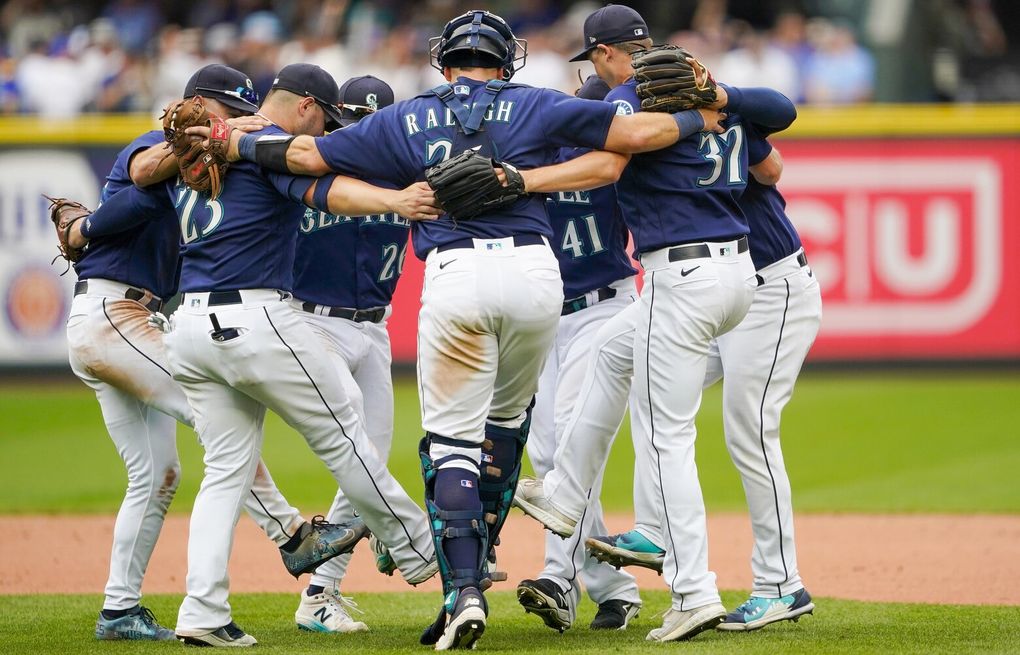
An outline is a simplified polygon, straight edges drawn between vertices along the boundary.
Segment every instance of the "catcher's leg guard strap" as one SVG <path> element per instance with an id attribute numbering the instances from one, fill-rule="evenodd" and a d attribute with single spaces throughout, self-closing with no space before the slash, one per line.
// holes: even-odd
<path id="1" fill-rule="evenodd" d="M 482 576 L 482 567 L 487 539 L 487 529 L 479 497 L 477 472 L 460 467 L 440 468 L 448 459 L 461 458 L 474 463 L 470 458 L 454 455 L 434 461 L 429 451 L 431 442 L 436 436 L 429 434 L 420 441 L 419 452 L 425 484 L 425 499 L 443 585 L 444 595 L 449 599 L 457 596 L 450 593 L 465 586 L 479 586 Z M 461 446 L 478 447 L 462 441 Z"/>
<path id="2" fill-rule="evenodd" d="M 508 428 L 487 423 L 481 458 L 479 489 L 483 508 L 489 528 L 489 540 L 486 550 L 494 546 L 502 526 L 509 512 L 519 476 L 524 449 L 530 429 L 532 408 L 528 407 L 524 421 L 519 428 Z"/>

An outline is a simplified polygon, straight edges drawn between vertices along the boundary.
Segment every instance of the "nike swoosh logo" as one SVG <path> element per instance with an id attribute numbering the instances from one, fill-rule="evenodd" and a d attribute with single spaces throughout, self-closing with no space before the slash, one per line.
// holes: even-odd
<path id="1" fill-rule="evenodd" d="M 439 264 L 439 268 L 440 270 L 444 269 L 447 265 L 455 261 L 456 261 L 456 259 L 453 259 L 448 261 Z"/>
<path id="2" fill-rule="evenodd" d="M 700 266 L 696 266 L 690 269 L 682 269 L 681 272 L 681 277 L 685 277 L 699 268 L 700 268 Z"/>

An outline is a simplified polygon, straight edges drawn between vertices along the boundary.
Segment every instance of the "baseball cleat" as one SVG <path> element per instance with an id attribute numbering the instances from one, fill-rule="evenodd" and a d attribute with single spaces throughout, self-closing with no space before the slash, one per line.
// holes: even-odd
<path id="1" fill-rule="evenodd" d="M 533 613 L 539 616 L 548 627 L 557 630 L 561 633 L 570 628 L 575 618 L 573 609 L 566 595 L 555 582 L 545 577 L 532 580 L 528 579 L 522 581 L 517 588 L 517 598 L 527 613 Z"/>
<path id="2" fill-rule="evenodd" d="M 630 620 L 637 617 L 641 608 L 641 604 L 617 599 L 612 599 L 599 604 L 597 612 L 589 627 L 593 630 L 625 630 Z"/>
<path id="3" fill-rule="evenodd" d="M 349 610 L 363 613 L 352 599 L 342 596 L 337 588 L 309 596 L 306 592 L 302 592 L 300 604 L 295 614 L 295 621 L 299 629 L 316 632 L 337 633 L 346 633 L 367 631 L 368 627 L 364 622 L 358 621 L 351 617 Z"/>
<path id="4" fill-rule="evenodd" d="M 723 622 L 716 626 L 717 630 L 732 631 L 747 631 L 754 630 L 779 621 L 788 620 L 798 621 L 800 616 L 807 614 L 812 614 L 815 607 L 809 594 L 805 588 L 793 593 L 777 598 L 765 598 L 752 596 L 724 618 Z"/>
<path id="5" fill-rule="evenodd" d="M 361 518 L 356 517 L 349 521 L 337 524 L 329 523 L 320 516 L 315 516 L 312 521 L 301 526 L 301 541 L 294 550 L 289 552 L 281 548 L 280 553 L 287 571 L 295 577 L 314 571 L 320 565 L 336 556 L 353 551 L 356 543 L 369 534 L 369 530 Z"/>
<path id="6" fill-rule="evenodd" d="M 226 625 L 213 631 L 195 634 L 183 634 L 178 631 L 177 636 L 185 645 L 216 647 L 250 647 L 258 643 L 255 638 L 247 634 L 232 621 Z"/>
<path id="7" fill-rule="evenodd" d="M 485 630 L 487 614 L 487 605 L 483 595 L 477 588 L 471 587 L 459 589 L 455 605 L 447 619 L 445 629 L 435 645 L 435 650 L 462 649 L 472 649 Z"/>
<path id="8" fill-rule="evenodd" d="M 380 541 L 373 533 L 369 538 L 369 546 L 374 555 L 376 567 L 379 572 L 391 577 L 397 569 L 396 564 L 391 555 L 387 546 Z"/>
<path id="9" fill-rule="evenodd" d="M 137 606 L 123 616 L 111 619 L 107 618 L 100 612 L 95 625 L 95 639 L 100 640 L 138 640 L 169 641 L 175 638 L 174 632 L 158 624 L 152 612 L 147 607 Z"/>
<path id="10" fill-rule="evenodd" d="M 685 611 L 681 611 L 671 608 L 664 615 L 662 627 L 651 630 L 645 640 L 663 642 L 689 639 L 706 630 L 713 628 L 723 620 L 726 615 L 725 607 L 718 602 L 705 606 Z"/>
<path id="11" fill-rule="evenodd" d="M 548 529 L 563 538 L 568 538 L 574 534 L 577 521 L 555 508 L 551 502 L 545 495 L 543 481 L 531 478 L 523 478 L 519 480 L 514 494 L 513 505 L 521 509 L 524 513 L 540 522 Z"/>
<path id="12" fill-rule="evenodd" d="M 623 566 L 638 566 L 651 569 L 661 574 L 665 555 L 665 551 L 657 546 L 635 529 L 622 534 L 603 536 L 594 536 L 586 540 L 586 545 L 590 556 L 599 561 L 607 563 L 619 569 Z"/>

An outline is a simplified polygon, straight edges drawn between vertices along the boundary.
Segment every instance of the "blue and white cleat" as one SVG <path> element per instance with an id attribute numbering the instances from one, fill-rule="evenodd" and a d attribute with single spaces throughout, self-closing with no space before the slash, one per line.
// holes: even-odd
<path id="1" fill-rule="evenodd" d="M 112 619 L 106 619 L 100 612 L 95 625 L 95 639 L 100 640 L 137 640 L 168 641 L 176 639 L 174 632 L 158 624 L 153 614 L 148 608 L 137 606 L 124 616 Z"/>
<path id="2" fill-rule="evenodd" d="M 604 536 L 594 536 L 586 540 L 586 546 L 590 556 L 599 561 L 607 563 L 618 568 L 625 566 L 638 566 L 651 569 L 661 574 L 663 566 L 665 551 L 656 545 L 635 529 L 621 534 Z"/>
<path id="3" fill-rule="evenodd" d="M 717 630 L 731 631 L 748 631 L 758 629 L 772 623 L 787 620 L 798 621 L 801 616 L 807 614 L 812 614 L 815 607 L 809 594 L 805 588 L 793 593 L 777 598 L 765 598 L 752 596 L 733 611 L 727 614 L 722 623 L 716 626 Z"/>

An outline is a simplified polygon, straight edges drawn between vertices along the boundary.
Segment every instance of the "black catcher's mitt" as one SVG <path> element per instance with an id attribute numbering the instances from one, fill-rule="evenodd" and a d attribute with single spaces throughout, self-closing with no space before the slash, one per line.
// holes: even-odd
<path id="1" fill-rule="evenodd" d="M 489 157 L 484 156 L 473 150 L 468 150 L 427 170 L 426 179 L 444 212 L 456 220 L 467 220 L 515 202 L 526 194 L 523 179 L 517 169 L 505 162 L 499 162 Z M 506 187 L 499 181 L 495 170 L 499 166 L 506 174 Z"/>
<path id="2" fill-rule="evenodd" d="M 707 107 L 717 101 L 716 84 L 707 68 L 682 47 L 671 45 L 662 45 L 632 53 L 632 66 L 635 70 L 636 92 L 641 100 L 641 110 L 672 113 L 689 109 Z"/>

